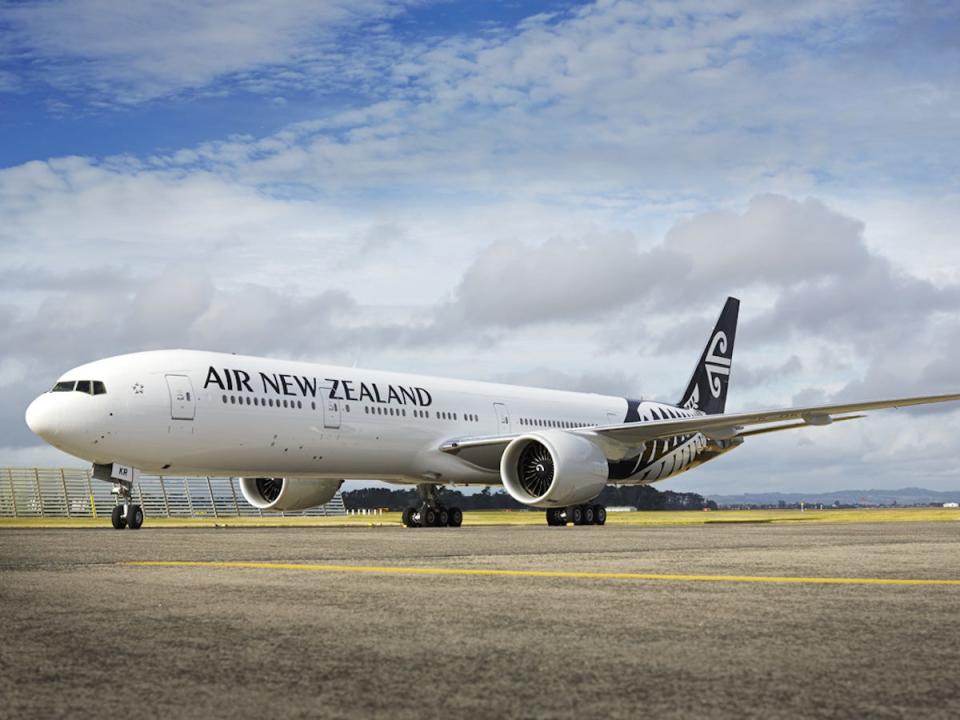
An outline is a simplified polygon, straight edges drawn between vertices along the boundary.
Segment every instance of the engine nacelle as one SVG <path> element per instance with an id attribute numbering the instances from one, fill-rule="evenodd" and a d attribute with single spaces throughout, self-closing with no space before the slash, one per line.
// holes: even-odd
<path id="1" fill-rule="evenodd" d="M 502 455 L 500 468 L 503 485 L 514 499 L 530 506 L 548 508 L 567 506 L 586 502 L 599 495 L 606 485 L 609 474 L 607 458 L 601 449 L 585 437 L 562 431 L 548 431 L 520 436 L 509 443 Z"/>
<path id="2" fill-rule="evenodd" d="M 256 508 L 263 510 L 280 511 L 298 511 L 325 504 L 331 500 L 342 484 L 343 480 L 333 479 L 299 479 L 277 478 L 240 478 L 241 491 L 246 501 Z"/>

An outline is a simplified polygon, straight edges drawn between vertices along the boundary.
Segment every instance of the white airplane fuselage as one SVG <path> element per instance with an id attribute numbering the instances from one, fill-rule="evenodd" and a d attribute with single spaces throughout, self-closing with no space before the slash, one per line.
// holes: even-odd
<path id="1" fill-rule="evenodd" d="M 27 424 L 50 444 L 70 454 L 98 464 L 120 463 L 150 473 L 178 476 L 195 475 L 383 480 L 390 482 L 499 485 L 502 479 L 496 467 L 472 464 L 455 455 L 438 452 L 438 447 L 453 438 L 581 428 L 622 423 L 632 412 L 639 421 L 699 414 L 667 404 L 633 401 L 619 397 L 431 377 L 190 350 L 166 350 L 117 356 L 76 367 L 63 375 L 58 382 L 100 381 L 107 392 L 50 391 L 38 397 L 27 410 Z M 701 434 L 671 442 L 654 443 L 646 465 L 628 460 L 619 482 L 652 482 L 692 467 L 708 444 Z"/>
<path id="2" fill-rule="evenodd" d="M 545 509 L 548 525 L 605 523 L 605 508 L 595 501 L 608 483 L 647 484 L 670 477 L 726 453 L 753 436 L 862 418 L 867 411 L 958 401 L 959 393 L 731 413 L 725 413 L 740 301 L 731 297 L 726 302 L 677 405 L 618 397 L 430 377 L 190 350 L 153 351 L 112 357 L 72 369 L 27 408 L 26 421 L 33 431 L 56 447 L 93 463 L 93 477 L 111 482 L 121 501 L 112 512 L 113 528 L 140 528 L 143 511 L 131 498 L 137 471 L 171 476 L 224 475 L 240 478 L 241 493 L 253 506 L 266 510 L 300 510 L 328 503 L 344 480 L 355 479 L 415 484 L 423 505 L 403 511 L 406 527 L 461 526 L 462 511 L 442 506 L 437 489 L 444 485 L 501 485 L 520 504 Z"/>

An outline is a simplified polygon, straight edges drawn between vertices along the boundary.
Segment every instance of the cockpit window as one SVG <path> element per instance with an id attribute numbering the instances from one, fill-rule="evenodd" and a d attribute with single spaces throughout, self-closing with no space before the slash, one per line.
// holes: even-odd
<path id="1" fill-rule="evenodd" d="M 51 392 L 68 392 L 75 391 L 93 395 L 107 394 L 105 384 L 101 381 L 81 380 L 79 381 L 61 381 L 56 383 Z"/>

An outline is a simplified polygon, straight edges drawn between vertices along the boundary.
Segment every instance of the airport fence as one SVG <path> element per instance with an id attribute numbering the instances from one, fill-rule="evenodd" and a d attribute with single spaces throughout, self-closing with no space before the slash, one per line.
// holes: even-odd
<path id="1" fill-rule="evenodd" d="M 118 500 L 111 492 L 111 483 L 92 478 L 90 470 L 67 468 L 8 468 L 0 468 L 0 517 L 107 517 Z M 132 485 L 133 501 L 141 505 L 146 516 L 176 518 L 203 517 L 271 517 L 334 516 L 346 514 L 340 491 L 325 505 L 298 512 L 264 512 L 248 504 L 242 496 L 238 478 L 218 477 L 202 477 L 176 478 L 141 475 Z"/>

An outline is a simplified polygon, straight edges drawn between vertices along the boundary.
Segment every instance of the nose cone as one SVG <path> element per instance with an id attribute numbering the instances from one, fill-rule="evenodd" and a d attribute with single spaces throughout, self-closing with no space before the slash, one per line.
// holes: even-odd
<path id="1" fill-rule="evenodd" d="M 46 394 L 40 396 L 33 401 L 28 407 L 25 414 L 25 419 L 26 423 L 32 432 L 45 439 L 48 439 L 56 434 L 53 409 Z"/>

